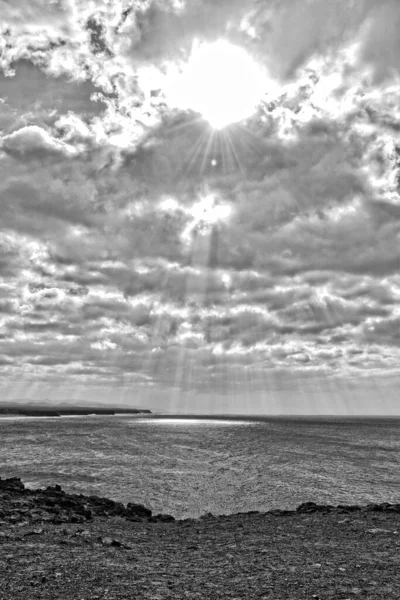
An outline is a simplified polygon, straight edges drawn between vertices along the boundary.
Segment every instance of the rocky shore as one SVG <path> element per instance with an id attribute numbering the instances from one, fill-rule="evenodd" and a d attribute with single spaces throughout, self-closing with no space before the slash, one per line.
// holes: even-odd
<path id="1" fill-rule="evenodd" d="M 303 504 L 293 511 L 275 510 L 264 513 L 253 512 L 215 517 L 209 514 L 197 519 L 175 520 L 171 515 L 155 515 L 143 505 L 131 503 L 125 505 L 110 499 L 66 493 L 58 485 L 36 490 L 26 488 L 19 478 L 0 479 L 0 600 L 58 600 L 181 599 L 185 598 L 234 599 L 261 598 L 279 600 L 345 600 L 360 598 L 384 600 L 400 598 L 400 504 L 372 504 L 364 506 L 322 506 L 311 502 Z"/>
<path id="2" fill-rule="evenodd" d="M 160 514 L 153 516 L 151 510 L 140 504 L 129 503 L 125 505 L 107 498 L 66 493 L 59 485 L 50 486 L 45 489 L 28 489 L 19 478 L 0 479 L 0 522 L 12 523 L 31 522 L 48 522 L 56 524 L 69 523 L 83 523 L 97 517 L 109 518 L 118 517 L 131 521 L 147 520 L 153 522 L 174 520 L 173 516 Z"/>

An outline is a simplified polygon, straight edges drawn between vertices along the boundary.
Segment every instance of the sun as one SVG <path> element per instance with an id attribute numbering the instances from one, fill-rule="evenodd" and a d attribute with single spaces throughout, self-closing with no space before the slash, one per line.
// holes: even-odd
<path id="1" fill-rule="evenodd" d="M 201 114 L 204 119 L 208 121 L 213 128 L 221 129 L 232 123 L 242 121 L 254 113 L 266 90 L 266 76 L 262 69 L 243 48 L 233 45 L 224 39 L 211 43 L 204 43 L 194 42 L 189 60 L 179 72 L 171 76 L 165 90 L 168 104 L 183 109 L 190 109 Z"/>

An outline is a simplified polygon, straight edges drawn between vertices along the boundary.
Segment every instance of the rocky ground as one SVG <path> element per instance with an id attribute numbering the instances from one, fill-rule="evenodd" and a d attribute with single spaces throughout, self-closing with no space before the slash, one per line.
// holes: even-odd
<path id="1" fill-rule="evenodd" d="M 106 499 L 66 494 L 57 486 L 42 490 L 27 490 L 18 479 L 0 480 L 0 600 L 52 600 L 189 599 L 252 599 L 295 600 L 400 599 L 400 505 L 370 505 L 366 507 L 324 507 L 309 503 L 301 506 L 295 511 L 273 511 L 265 514 L 253 513 L 214 517 L 209 514 L 199 519 L 176 521 L 165 515 L 154 516 L 144 506 L 132 504 L 124 505 Z"/>

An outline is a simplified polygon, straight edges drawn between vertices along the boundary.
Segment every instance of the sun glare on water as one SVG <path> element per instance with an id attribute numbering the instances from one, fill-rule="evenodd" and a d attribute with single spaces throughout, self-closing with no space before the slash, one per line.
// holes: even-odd
<path id="1" fill-rule="evenodd" d="M 255 111 L 266 90 L 266 78 L 263 71 L 245 50 L 224 40 L 220 40 L 213 43 L 203 43 L 195 42 L 189 60 L 179 73 L 171 77 L 166 93 L 169 103 L 180 109 L 190 109 L 201 114 L 210 124 L 214 129 L 220 129 L 232 123 L 238 122 L 252 115 Z"/>

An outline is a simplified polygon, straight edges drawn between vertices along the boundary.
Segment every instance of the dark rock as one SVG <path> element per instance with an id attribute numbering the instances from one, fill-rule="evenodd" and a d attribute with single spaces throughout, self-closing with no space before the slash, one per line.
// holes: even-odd
<path id="1" fill-rule="evenodd" d="M 323 513 L 335 512 L 346 513 L 359 511 L 360 507 L 356 505 L 339 505 L 336 507 L 332 505 L 320 505 L 313 502 L 305 502 L 297 507 L 296 512 L 301 513 L 316 513 L 314 512 Z"/>
<path id="2" fill-rule="evenodd" d="M 57 524 L 62 524 L 70 522 L 70 519 L 66 517 L 60 516 L 55 516 L 51 521 L 52 523 Z"/>
<path id="3" fill-rule="evenodd" d="M 357 505 L 339 505 L 336 507 L 339 512 L 344 513 L 356 512 L 360 510 L 360 507 Z"/>
<path id="4" fill-rule="evenodd" d="M 152 522 L 171 522 L 175 521 L 175 518 L 173 516 L 166 514 L 158 514 L 154 516 L 152 516 L 149 520 Z"/>
<path id="5" fill-rule="evenodd" d="M 83 518 L 76 515 L 72 515 L 70 519 L 70 522 L 73 523 L 83 523 L 84 521 L 84 519 Z"/>
<path id="6" fill-rule="evenodd" d="M 365 508 L 366 511 L 369 512 L 383 512 L 383 510 L 382 505 L 373 503 L 372 504 L 368 504 Z"/>
<path id="7" fill-rule="evenodd" d="M 88 500 L 89 500 L 91 504 L 95 505 L 113 507 L 116 503 L 116 502 L 110 499 L 102 497 L 93 496 L 89 496 Z M 79 497 L 84 498 L 82 495 Z"/>
<path id="8" fill-rule="evenodd" d="M 146 518 L 150 518 L 152 515 L 152 511 L 144 506 L 140 504 L 128 503 L 126 508 L 125 511 L 125 516 L 132 517 Z"/>
<path id="9" fill-rule="evenodd" d="M 121 542 L 118 542 L 118 540 L 114 540 L 111 538 L 105 537 L 107 538 L 100 538 L 101 543 L 105 546 L 115 546 L 117 547 L 122 546 Z"/>
<path id="10" fill-rule="evenodd" d="M 131 548 L 118 540 L 108 537 L 104 537 L 106 538 L 98 538 L 98 542 L 99 540 L 103 545 L 111 547 L 115 547 L 129 549 Z"/>
<path id="11" fill-rule="evenodd" d="M 269 513 L 270 514 L 277 516 L 285 516 L 293 514 L 293 511 L 282 509 L 276 509 L 269 511 Z"/>
<path id="12" fill-rule="evenodd" d="M 63 507 L 64 508 L 77 509 L 81 506 L 80 503 L 73 499 L 68 497 L 64 497 L 66 498 L 59 498 L 58 501 L 59 506 Z"/>
<path id="13" fill-rule="evenodd" d="M 14 491 L 12 490 L 17 490 L 21 491 L 26 489 L 23 483 L 20 478 L 13 477 L 15 478 L 1 479 L 0 480 L 0 489 Z"/>
<path id="14" fill-rule="evenodd" d="M 391 504 L 386 508 L 386 512 L 391 512 L 400 513 L 400 504 Z"/>
<path id="15" fill-rule="evenodd" d="M 296 512 L 302 513 L 306 513 L 315 512 L 318 510 L 318 506 L 316 503 L 312 502 L 306 502 L 301 504 L 296 508 Z"/>

